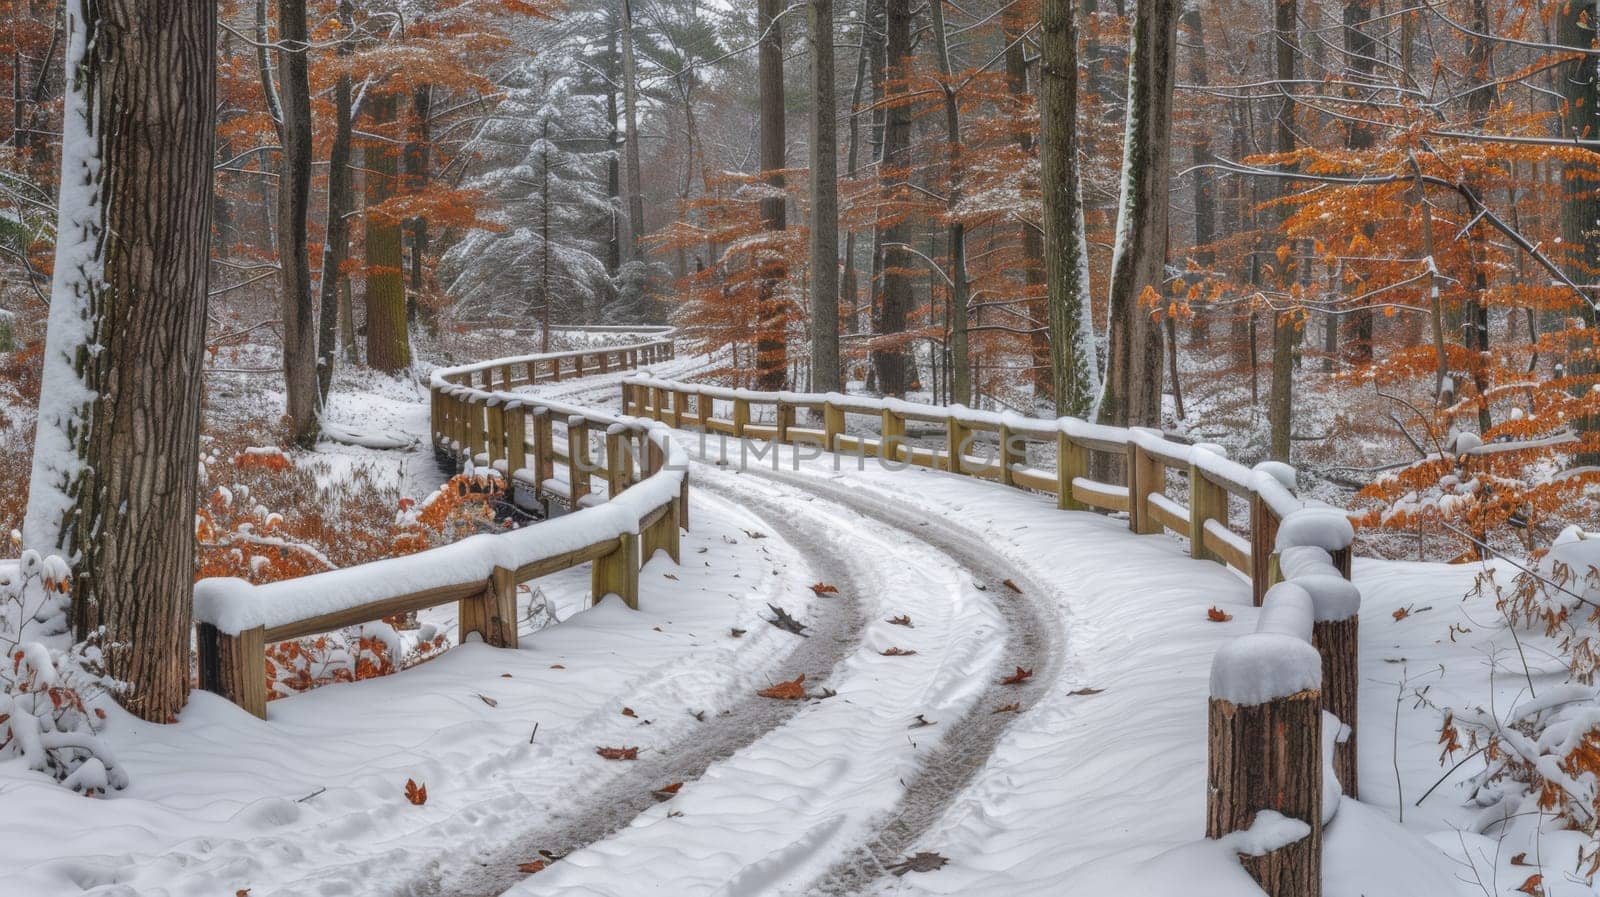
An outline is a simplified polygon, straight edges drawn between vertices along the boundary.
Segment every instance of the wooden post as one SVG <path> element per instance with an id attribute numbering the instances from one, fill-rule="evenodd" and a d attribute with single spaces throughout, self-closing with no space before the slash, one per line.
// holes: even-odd
<path id="1" fill-rule="evenodd" d="M 1204 546 L 1204 533 L 1206 520 L 1217 519 L 1226 525 L 1228 517 L 1228 494 L 1226 490 L 1206 478 L 1199 467 L 1192 463 L 1189 467 L 1190 501 L 1190 521 L 1189 534 L 1192 558 L 1218 561 L 1224 563 L 1220 557 Z"/>
<path id="2" fill-rule="evenodd" d="M 467 413 L 467 428 L 466 439 L 464 443 L 464 453 L 466 460 L 470 463 L 476 464 L 476 456 L 484 441 L 484 420 L 485 410 L 483 405 L 469 397 L 466 401 Z"/>
<path id="3" fill-rule="evenodd" d="M 1269 897 L 1320 897 L 1321 873 L 1322 701 L 1318 690 L 1307 690 L 1259 705 L 1240 706 L 1218 698 L 1210 699 L 1207 807 L 1207 837 L 1215 838 L 1250 827 L 1259 810 L 1270 809 L 1309 825 L 1312 833 L 1286 846 L 1258 857 L 1242 856 L 1242 863 Z"/>
<path id="4" fill-rule="evenodd" d="M 1134 441 L 1129 441 L 1127 449 L 1130 530 L 1139 534 L 1161 534 L 1164 526 L 1148 512 L 1148 496 L 1153 493 L 1164 492 L 1165 482 L 1164 466 L 1160 460 L 1146 452 Z"/>
<path id="5" fill-rule="evenodd" d="M 598 603 L 608 594 L 617 594 L 629 608 L 637 610 L 639 599 L 639 538 L 637 534 L 627 533 L 619 536 L 617 549 L 611 553 L 595 560 L 592 565 L 591 590 L 594 602 Z"/>
<path id="6" fill-rule="evenodd" d="M 574 370 L 574 376 L 580 378 L 584 376 L 584 356 L 581 354 L 573 356 Z"/>
<path id="7" fill-rule="evenodd" d="M 670 502 L 666 513 L 647 527 L 641 535 L 642 544 L 641 553 L 641 566 L 649 561 L 657 550 L 665 550 L 676 564 L 681 562 L 680 553 L 679 512 L 680 498 L 674 497 Z"/>
<path id="8" fill-rule="evenodd" d="M 552 381 L 560 381 L 561 377 L 561 361 L 560 357 L 550 358 L 550 372 Z"/>
<path id="9" fill-rule="evenodd" d="M 551 415 L 548 409 L 540 407 L 533 410 L 534 432 L 534 473 L 536 493 L 543 493 L 545 482 L 554 476 L 553 431 Z"/>
<path id="10" fill-rule="evenodd" d="M 791 404 L 779 400 L 776 407 L 776 442 L 785 443 L 789 442 L 788 429 L 796 424 L 796 408 Z"/>
<path id="11" fill-rule="evenodd" d="M 1358 657 L 1359 613 L 1342 620 L 1319 620 L 1313 624 L 1312 642 L 1321 655 L 1323 676 L 1322 693 L 1322 708 L 1334 716 L 1349 729 L 1346 740 L 1334 744 L 1333 768 L 1345 794 L 1358 799 L 1357 728 L 1360 673 Z"/>
<path id="12" fill-rule="evenodd" d="M 485 643 L 495 647 L 516 648 L 518 643 L 516 601 L 517 587 L 514 570 L 495 567 L 482 594 L 458 602 L 458 627 L 462 642 L 469 633 L 476 632 Z"/>
<path id="13" fill-rule="evenodd" d="M 462 454 L 466 452 L 469 435 L 469 413 L 472 407 L 462 392 L 458 391 L 451 397 L 452 406 L 453 439 L 457 451 Z"/>
<path id="14" fill-rule="evenodd" d="M 1276 542 L 1278 526 L 1278 519 L 1264 499 L 1258 495 L 1252 495 L 1250 506 L 1251 574 L 1253 601 L 1256 606 L 1261 606 L 1267 590 L 1277 581 L 1276 570 Z"/>
<path id="15" fill-rule="evenodd" d="M 486 401 L 487 433 L 487 453 L 490 467 L 493 468 L 495 462 L 504 459 L 506 438 L 504 409 L 498 397 L 491 397 Z"/>
<path id="16" fill-rule="evenodd" d="M 266 719 L 266 682 L 264 629 L 260 627 L 245 630 L 236 635 L 225 634 L 209 623 L 199 623 L 197 631 L 199 682 L 201 688 L 220 695 L 259 718 Z"/>
<path id="17" fill-rule="evenodd" d="M 961 475 L 966 475 L 964 459 L 965 445 L 969 437 L 970 431 L 954 416 L 947 416 L 946 421 L 946 455 L 945 470 L 954 474 Z"/>
<path id="18" fill-rule="evenodd" d="M 750 419 L 750 408 L 748 399 L 736 397 L 733 401 L 733 416 L 732 420 L 735 437 L 742 437 Z"/>
<path id="19" fill-rule="evenodd" d="M 652 406 L 651 417 L 655 420 L 665 422 L 666 418 L 666 410 L 668 402 L 668 394 L 666 388 L 661 386 L 652 387 Z"/>
<path id="20" fill-rule="evenodd" d="M 570 499 L 574 510 L 578 507 L 579 500 L 590 492 L 590 478 L 594 467 L 589 448 L 589 430 L 587 420 L 575 415 L 568 418 L 567 439 L 569 466 Z"/>
<path id="21" fill-rule="evenodd" d="M 712 415 L 714 404 L 713 399 L 703 393 L 697 393 L 695 397 L 695 411 L 697 422 L 702 432 L 705 432 L 708 420 Z"/>
<path id="22" fill-rule="evenodd" d="M 629 432 L 618 428 L 616 432 L 608 431 L 606 435 L 606 454 L 608 490 L 611 497 L 616 497 L 626 490 L 632 480 L 632 466 Z"/>
<path id="23" fill-rule="evenodd" d="M 597 356 L 598 369 L 600 374 L 605 374 L 609 372 L 609 353 L 605 351 L 600 351 Z"/>
<path id="24" fill-rule="evenodd" d="M 1088 448 L 1074 441 L 1063 431 L 1057 434 L 1057 509 L 1070 510 L 1087 510 L 1087 506 L 1077 500 L 1072 494 L 1072 484 L 1074 479 L 1089 476 L 1090 452 Z"/>
<path id="25" fill-rule="evenodd" d="M 1013 464 L 1023 460 L 1014 453 L 1012 444 L 1013 436 L 1011 429 L 1002 423 L 998 430 L 997 462 L 999 467 L 998 480 L 1002 485 L 1015 486 Z"/>
<path id="26" fill-rule="evenodd" d="M 514 384 L 513 365 L 508 363 L 501 367 L 502 388 L 506 390 L 513 388 Z"/>
<path id="27" fill-rule="evenodd" d="M 888 409 L 881 410 L 880 422 L 879 457 L 891 461 L 899 459 L 901 446 L 904 440 L 904 419 Z"/>
<path id="28" fill-rule="evenodd" d="M 674 390 L 668 392 L 671 408 L 671 426 L 675 428 L 681 428 L 687 400 L 687 393 Z"/>
<path id="29" fill-rule="evenodd" d="M 839 407 L 830 401 L 825 401 L 823 409 L 824 413 L 825 449 L 831 452 L 838 451 L 837 438 L 845 432 L 845 418 L 843 409 Z"/>
<path id="30" fill-rule="evenodd" d="M 520 402 L 511 402 L 504 407 L 504 421 L 507 456 L 507 487 L 509 495 L 515 484 L 515 474 L 526 467 L 526 412 Z"/>

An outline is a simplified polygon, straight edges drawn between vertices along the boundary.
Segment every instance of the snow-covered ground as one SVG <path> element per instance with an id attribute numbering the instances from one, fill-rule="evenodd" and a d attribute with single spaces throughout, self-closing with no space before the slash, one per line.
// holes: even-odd
<path id="1" fill-rule="evenodd" d="M 148 726 L 114 712 L 107 735 L 134 784 L 108 800 L 87 801 L 14 764 L 0 765 L 0 894 L 209 895 L 537 894 L 613 895 L 956 894 L 1258 894 L 1224 845 L 1203 842 L 1207 673 L 1218 646 L 1255 626 L 1247 583 L 1218 564 L 1190 560 L 1180 539 L 1132 535 L 1118 518 L 1055 510 L 1051 499 L 967 478 L 791 452 L 741 458 L 738 443 L 679 433 L 692 457 L 691 523 L 680 567 L 659 556 L 642 574 L 642 611 L 610 603 L 588 610 L 586 569 L 540 581 L 563 622 L 527 635 L 513 652 L 469 644 L 402 674 L 275 700 L 264 723 L 200 692 L 177 726 Z M 1363 593 L 1360 803 L 1345 800 L 1326 840 L 1329 897 L 1504 894 L 1543 861 L 1547 896 L 1594 893 L 1556 868 L 1573 868 L 1564 840 L 1504 847 L 1460 830 L 1474 814 L 1453 784 L 1475 770 L 1469 765 L 1417 803 L 1440 776 L 1435 708 L 1518 701 L 1523 667 L 1493 650 L 1493 597 L 1468 598 L 1473 568 L 1360 560 L 1354 573 Z M 316 461 L 337 478 L 341 465 L 388 465 L 409 492 L 430 484 L 424 394 L 388 380 L 344 393 L 329 415 L 352 430 L 414 439 L 410 450 L 323 446 Z M 617 406 L 617 373 L 531 388 L 561 400 Z M 804 674 L 808 699 L 790 702 L 757 697 L 754 692 Z M 896 860 L 923 851 L 947 861 L 935 869 L 894 870 Z M 768 624 L 778 605 L 807 625 L 805 638 Z M 686 357 L 655 367 L 662 376 L 692 375 L 706 361 Z M 599 747 L 639 748 L 638 760 L 602 760 Z M 428 802 L 416 807 L 405 798 L 407 779 L 428 786 Z M 682 789 L 658 804 L 652 792 L 681 781 Z M 1211 605 L 1233 615 L 1227 623 L 1208 620 Z"/>

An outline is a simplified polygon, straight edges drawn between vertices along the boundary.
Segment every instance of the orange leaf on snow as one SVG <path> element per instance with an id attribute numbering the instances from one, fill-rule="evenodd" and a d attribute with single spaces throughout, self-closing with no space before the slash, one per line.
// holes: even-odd
<path id="1" fill-rule="evenodd" d="M 1020 703 L 1014 702 L 996 708 L 991 712 L 994 714 L 1020 712 Z"/>
<path id="2" fill-rule="evenodd" d="M 1516 891 L 1536 897 L 1543 897 L 1545 892 L 1542 886 L 1542 874 L 1533 874 L 1519 886 Z"/>
<path id="3" fill-rule="evenodd" d="M 539 872 L 546 868 L 546 863 L 542 860 L 537 860 L 519 864 L 518 871 L 527 874 L 531 874 Z"/>
<path id="4" fill-rule="evenodd" d="M 903 649 L 898 647 L 891 647 L 879 652 L 884 656 L 907 656 L 914 655 L 918 652 L 914 650 Z"/>
<path id="5" fill-rule="evenodd" d="M 779 683 L 768 688 L 757 692 L 757 696 L 778 700 L 800 700 L 806 697 L 804 686 L 805 675 L 801 674 L 796 679 Z"/>
<path id="6" fill-rule="evenodd" d="M 1211 606 L 1207 612 L 1207 618 L 1213 622 L 1227 622 L 1233 619 L 1232 615 L 1223 611 L 1219 607 Z"/>
<path id="7" fill-rule="evenodd" d="M 618 748 L 614 747 L 596 747 L 596 753 L 603 758 L 609 760 L 636 760 L 638 755 L 639 747 Z"/>
<path id="8" fill-rule="evenodd" d="M 653 796 L 659 801 L 664 801 L 669 799 L 676 795 L 681 789 L 683 784 L 682 782 L 675 782 L 662 787 L 652 792 Z"/>
<path id="9" fill-rule="evenodd" d="M 1015 685 L 1020 684 L 1031 677 L 1034 672 L 1030 669 L 1025 669 L 1019 666 L 1017 666 L 1014 673 L 1001 679 L 1000 683 L 1006 685 Z"/>
<path id="10" fill-rule="evenodd" d="M 638 715 L 632 709 L 631 707 L 623 707 L 620 713 L 624 716 L 632 718 L 636 717 Z"/>
<path id="11" fill-rule="evenodd" d="M 1392 615 L 1394 620 L 1401 621 L 1410 615 L 1410 608 L 1402 607 L 1395 610 Z"/>
<path id="12" fill-rule="evenodd" d="M 1013 580 L 1009 579 L 1003 580 L 1003 585 L 1010 589 L 1012 591 L 1020 594 L 1022 590 Z"/>
<path id="13" fill-rule="evenodd" d="M 412 804 L 418 806 L 425 804 L 428 798 L 426 786 L 417 784 L 414 779 L 408 779 L 406 784 L 405 793 L 406 798 Z"/>
<path id="14" fill-rule="evenodd" d="M 893 625 L 905 626 L 909 628 L 913 626 L 912 622 L 908 615 L 900 615 L 891 618 L 885 621 Z"/>
<path id="15" fill-rule="evenodd" d="M 833 594 L 837 594 L 838 590 L 835 586 L 819 582 L 810 587 L 816 595 Z"/>

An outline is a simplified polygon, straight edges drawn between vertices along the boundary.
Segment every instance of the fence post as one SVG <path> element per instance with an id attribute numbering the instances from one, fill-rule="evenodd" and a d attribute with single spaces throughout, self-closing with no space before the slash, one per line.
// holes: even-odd
<path id="1" fill-rule="evenodd" d="M 733 414 L 732 423 L 735 437 L 743 437 L 745 428 L 750 419 L 750 408 L 748 399 L 736 397 L 733 401 Z"/>
<path id="2" fill-rule="evenodd" d="M 795 424 L 796 416 L 796 410 L 794 406 L 780 400 L 776 406 L 776 433 L 775 438 L 778 443 L 788 443 L 788 429 Z"/>
<path id="3" fill-rule="evenodd" d="M 946 421 L 947 438 L 946 455 L 946 471 L 962 476 L 966 474 L 964 459 L 965 451 L 970 432 L 956 416 L 947 416 Z"/>
<path id="4" fill-rule="evenodd" d="M 1072 491 L 1072 484 L 1074 479 L 1088 476 L 1090 457 L 1089 449 L 1073 441 L 1064 431 L 1057 434 L 1057 509 L 1070 510 L 1087 510 L 1086 506 L 1075 498 Z"/>
<path id="5" fill-rule="evenodd" d="M 506 439 L 504 409 L 499 398 L 492 395 L 486 402 L 487 432 L 487 454 L 491 470 L 496 462 L 504 459 Z M 510 471 L 508 468 L 507 477 L 509 482 Z"/>
<path id="6" fill-rule="evenodd" d="M 688 396 L 683 392 L 673 390 L 669 392 L 671 411 L 671 426 L 675 428 L 681 428 L 684 411 Z"/>
<path id="7" fill-rule="evenodd" d="M 516 600 L 517 586 L 513 569 L 494 568 L 483 592 L 479 595 L 463 599 L 458 604 L 458 629 L 462 641 L 470 632 L 477 632 L 484 643 L 495 647 L 514 648 L 518 644 Z"/>
<path id="8" fill-rule="evenodd" d="M 1200 468 L 1191 462 L 1189 469 L 1190 501 L 1190 519 L 1189 536 L 1191 543 L 1191 558 L 1219 561 L 1222 559 L 1204 546 L 1205 525 L 1208 520 L 1217 519 L 1226 525 L 1228 517 L 1228 494 L 1226 490 L 1206 478 Z"/>
<path id="9" fill-rule="evenodd" d="M 1358 798 L 1357 730 L 1360 674 L 1359 667 L 1359 613 L 1352 613 L 1341 619 L 1323 620 L 1320 608 L 1318 618 L 1313 627 L 1313 643 L 1322 658 L 1323 672 L 1322 707 L 1349 729 L 1344 740 L 1334 742 L 1333 767 L 1345 794 Z"/>
<path id="10" fill-rule="evenodd" d="M 1127 455 L 1130 530 L 1139 534 L 1160 534 L 1164 527 L 1148 513 L 1148 497 L 1151 493 L 1164 491 L 1165 481 L 1164 467 L 1161 461 L 1143 450 L 1136 440 L 1128 442 Z"/>
<path id="11" fill-rule="evenodd" d="M 1011 466 L 1019 461 L 1012 449 L 1012 430 L 1002 422 L 997 433 L 998 440 L 997 459 L 999 467 L 999 482 L 1006 486 L 1015 486 L 1014 473 Z"/>
<path id="12" fill-rule="evenodd" d="M 590 453 L 588 424 L 586 419 L 576 414 L 568 418 L 567 436 L 569 472 L 570 499 L 574 510 L 578 507 L 579 500 L 590 492 L 590 476 L 594 466 Z"/>
<path id="13" fill-rule="evenodd" d="M 513 374 L 513 364 L 507 363 L 501 367 L 502 388 L 509 391 L 513 386 L 514 375 Z"/>
<path id="14" fill-rule="evenodd" d="M 605 351 L 600 351 L 597 356 L 598 369 L 600 374 L 605 374 L 609 372 L 609 353 Z"/>
<path id="15" fill-rule="evenodd" d="M 266 682 L 264 629 L 260 627 L 245 630 L 235 635 L 223 633 L 210 623 L 199 623 L 197 630 L 199 684 L 202 689 L 218 694 L 259 718 L 266 719 Z"/>
<path id="16" fill-rule="evenodd" d="M 454 450 L 459 454 L 464 454 L 467 448 L 468 432 L 468 413 L 471 409 L 470 403 L 466 400 L 464 389 L 454 389 L 450 398 L 452 405 L 452 434 L 454 445 Z"/>
<path id="17" fill-rule="evenodd" d="M 837 438 L 845 432 L 845 420 L 843 410 L 830 400 L 825 400 L 823 408 L 824 415 L 825 449 L 830 452 L 838 452 Z"/>
<path id="18" fill-rule="evenodd" d="M 666 512 L 641 533 L 642 544 L 640 561 L 642 565 L 648 562 L 657 550 L 665 550 L 675 564 L 680 562 L 679 506 L 681 498 L 675 497 L 670 501 Z"/>
<path id="19" fill-rule="evenodd" d="M 465 401 L 467 412 L 467 437 L 463 446 L 466 459 L 468 463 L 475 464 L 478 451 L 484 440 L 484 407 L 469 396 Z"/>
<path id="20" fill-rule="evenodd" d="M 534 474 L 536 494 L 542 494 L 545 488 L 545 483 L 553 477 L 554 469 L 553 444 L 553 430 L 551 416 L 547 408 L 539 407 L 532 411 L 534 426 Z"/>
<path id="21" fill-rule="evenodd" d="M 904 418 L 885 407 L 880 414 L 880 427 L 879 456 L 883 459 L 893 461 L 898 460 L 901 446 L 905 437 Z"/>
<path id="22" fill-rule="evenodd" d="M 574 370 L 574 376 L 580 378 L 584 376 L 584 367 L 583 360 L 584 356 L 581 354 L 573 356 Z"/>
<path id="23" fill-rule="evenodd" d="M 638 610 L 639 592 L 639 536 L 633 533 L 625 533 L 619 536 L 617 549 L 593 561 L 591 573 L 591 590 L 594 603 L 598 604 L 607 594 L 617 594 L 629 608 Z"/>
<path id="24" fill-rule="evenodd" d="M 606 439 L 607 478 L 609 494 L 613 498 L 625 491 L 632 479 L 632 460 L 630 456 L 630 441 L 628 431 L 619 427 L 607 430 Z"/>
<path id="25" fill-rule="evenodd" d="M 504 424 L 507 455 L 507 486 L 508 492 L 514 488 L 514 480 L 516 473 L 526 467 L 526 413 L 521 403 L 513 401 L 504 407 Z"/>
<path id="26" fill-rule="evenodd" d="M 1277 580 L 1276 540 L 1278 527 L 1278 519 L 1266 501 L 1260 495 L 1252 493 L 1250 507 L 1251 572 L 1253 603 L 1260 607 L 1267 591 Z"/>

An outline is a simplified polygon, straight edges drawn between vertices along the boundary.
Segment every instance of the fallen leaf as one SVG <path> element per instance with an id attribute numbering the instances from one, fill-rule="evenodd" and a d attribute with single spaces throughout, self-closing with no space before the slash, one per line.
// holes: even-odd
<path id="1" fill-rule="evenodd" d="M 1022 589 L 1011 579 L 1005 579 L 1002 584 L 1017 594 L 1022 593 Z"/>
<path id="2" fill-rule="evenodd" d="M 676 795 L 680 790 L 683 784 L 682 782 L 676 782 L 665 786 L 652 792 L 653 796 L 659 801 L 665 801 Z"/>
<path id="3" fill-rule="evenodd" d="M 674 581 L 678 581 L 680 579 L 675 574 L 667 573 L 663 574 L 664 578 Z"/>
<path id="4" fill-rule="evenodd" d="M 1412 613 L 1408 607 L 1403 607 L 1395 610 L 1392 615 L 1394 620 L 1399 621 L 1403 620 Z"/>
<path id="5" fill-rule="evenodd" d="M 493 707 L 498 707 L 498 700 L 480 693 L 476 696 L 488 706 Z"/>
<path id="6" fill-rule="evenodd" d="M 629 707 L 624 706 L 621 711 L 621 714 L 626 717 L 635 718 L 637 714 Z"/>
<path id="7" fill-rule="evenodd" d="M 807 627 L 794 618 L 784 609 L 769 603 L 769 608 L 775 613 L 775 618 L 767 621 L 773 626 L 803 637 L 807 637 L 804 631 Z"/>
<path id="8" fill-rule="evenodd" d="M 1522 885 L 1515 889 L 1516 891 L 1536 897 L 1543 897 L 1544 893 L 1542 886 L 1542 874 L 1534 874 L 1524 881 Z"/>
<path id="9" fill-rule="evenodd" d="M 915 729 L 935 725 L 937 721 L 931 721 L 926 719 L 924 714 L 917 714 L 916 721 L 909 725 L 908 728 Z"/>
<path id="10" fill-rule="evenodd" d="M 917 651 L 913 649 L 904 649 L 897 647 L 891 647 L 879 652 L 884 656 L 908 656 L 917 654 Z"/>
<path id="11" fill-rule="evenodd" d="M 502 678 L 513 678 L 512 674 L 508 673 L 503 673 L 499 676 Z"/>
<path id="12" fill-rule="evenodd" d="M 837 594 L 838 590 L 835 586 L 819 582 L 811 586 L 812 591 L 819 596 L 826 594 Z"/>
<path id="13" fill-rule="evenodd" d="M 428 797 L 427 790 L 425 785 L 420 785 L 412 779 L 408 779 L 404 792 L 407 799 L 413 805 L 420 806 L 426 803 Z"/>
<path id="14" fill-rule="evenodd" d="M 1233 619 L 1232 615 L 1215 606 L 1211 606 L 1207 611 L 1207 619 L 1213 622 L 1227 622 Z"/>
<path id="15" fill-rule="evenodd" d="M 657 632 L 663 632 L 663 630 L 658 626 L 653 626 L 652 629 Z"/>
<path id="16" fill-rule="evenodd" d="M 804 686 L 805 675 L 801 674 L 796 679 L 779 683 L 768 688 L 757 692 L 757 696 L 778 700 L 800 700 L 806 697 Z"/>
<path id="17" fill-rule="evenodd" d="M 908 615 L 900 615 L 889 619 L 885 622 L 895 625 L 904 626 L 910 628 L 914 628 L 911 620 Z"/>
<path id="18" fill-rule="evenodd" d="M 1083 688 L 1069 692 L 1069 696 L 1085 696 L 1094 695 L 1102 693 L 1105 689 L 1097 688 Z"/>
<path id="19" fill-rule="evenodd" d="M 639 747 L 620 748 L 616 747 L 596 747 L 596 753 L 603 758 L 609 760 L 637 760 Z"/>
<path id="20" fill-rule="evenodd" d="M 1526 862 L 1526 852 L 1514 854 L 1509 864 L 1516 866 L 1525 866 L 1532 865 Z"/>
<path id="21" fill-rule="evenodd" d="M 731 634 L 733 638 L 740 638 L 746 634 L 747 630 L 738 628 L 731 628 Z"/>
<path id="22" fill-rule="evenodd" d="M 553 664 L 548 668 L 553 669 L 566 669 L 563 664 Z"/>
<path id="23" fill-rule="evenodd" d="M 537 860 L 519 864 L 518 871 L 527 874 L 531 874 L 539 872 L 546 868 L 546 863 L 541 860 Z"/>
<path id="24" fill-rule="evenodd" d="M 1009 685 L 1017 685 L 1030 678 L 1033 674 L 1033 670 L 1024 668 L 1017 666 L 1013 674 L 1005 677 L 1000 680 L 1000 684 Z"/>
<path id="25" fill-rule="evenodd" d="M 252 889 L 246 888 L 241 889 L 237 889 L 234 897 L 249 897 L 250 891 Z"/>
<path id="26" fill-rule="evenodd" d="M 744 530 L 745 534 L 751 539 L 756 540 L 767 538 L 766 534 L 756 531 Z"/>
<path id="27" fill-rule="evenodd" d="M 937 853 L 924 851 L 887 867 L 895 876 L 902 876 L 908 872 L 929 872 L 938 870 L 948 863 L 948 859 Z"/>
<path id="28" fill-rule="evenodd" d="M 1013 702 L 996 708 L 991 712 L 994 714 L 1020 712 L 1020 703 Z"/>

